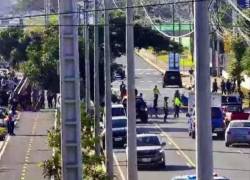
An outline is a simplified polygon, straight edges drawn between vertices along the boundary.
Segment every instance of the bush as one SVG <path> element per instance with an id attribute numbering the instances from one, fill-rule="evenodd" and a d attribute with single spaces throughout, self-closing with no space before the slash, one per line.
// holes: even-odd
<path id="1" fill-rule="evenodd" d="M 7 133 L 7 129 L 2 127 L 0 127 L 0 140 L 4 140 Z"/>

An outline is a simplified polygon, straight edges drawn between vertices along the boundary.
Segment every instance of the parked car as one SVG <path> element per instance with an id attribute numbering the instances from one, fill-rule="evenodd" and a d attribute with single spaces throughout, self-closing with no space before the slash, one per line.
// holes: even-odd
<path id="1" fill-rule="evenodd" d="M 148 121 L 148 110 L 147 105 L 143 98 L 139 97 L 136 97 L 136 119 L 140 119 L 142 123 L 147 123 Z M 123 101 L 122 99 L 122 103 L 125 109 L 127 108 L 127 96 L 124 96 Z"/>
<path id="2" fill-rule="evenodd" d="M 250 120 L 233 120 L 235 121 L 231 121 L 226 130 L 225 135 L 225 146 L 228 147 L 233 144 L 236 143 L 245 143 L 250 145 Z"/>
<path id="3" fill-rule="evenodd" d="M 181 88 L 182 86 L 182 82 L 181 75 L 179 71 L 166 71 L 163 77 L 163 83 L 162 87 L 165 88 L 167 86 L 177 86 Z"/>
<path id="4" fill-rule="evenodd" d="M 112 127 L 113 143 L 113 147 L 125 147 L 125 145 L 127 141 L 127 117 L 125 116 L 116 116 L 112 118 Z M 105 147 L 105 137 L 106 129 L 104 126 L 104 129 L 101 134 L 103 142 L 102 141 L 104 149 Z"/>
<path id="5" fill-rule="evenodd" d="M 164 148 L 166 144 L 165 142 L 161 142 L 160 138 L 158 135 L 154 134 L 138 134 L 137 137 L 137 161 L 138 167 L 146 167 L 150 166 L 155 167 L 165 167 L 165 155 Z"/>
<path id="6" fill-rule="evenodd" d="M 226 112 L 233 109 L 238 110 L 242 109 L 242 103 L 241 98 L 237 95 L 223 95 L 222 97 L 221 95 L 221 100 L 223 112 Z"/>
<path id="7" fill-rule="evenodd" d="M 212 128 L 212 132 L 217 134 L 217 137 L 222 138 L 224 137 L 225 128 L 224 124 L 223 115 L 221 109 L 218 107 L 212 107 L 211 110 L 211 118 Z M 187 114 L 187 115 L 189 119 L 188 124 L 189 124 L 188 128 L 189 136 L 191 136 L 194 140 L 195 136 L 195 121 L 194 114 L 191 115 Z M 191 116 L 193 117 L 190 117 Z"/>
<path id="8" fill-rule="evenodd" d="M 225 115 L 224 120 L 225 126 L 228 126 L 231 121 L 240 119 L 242 120 L 246 120 L 248 119 L 250 115 L 249 113 L 245 113 L 244 111 L 233 111 L 231 112 L 226 112 Z"/>

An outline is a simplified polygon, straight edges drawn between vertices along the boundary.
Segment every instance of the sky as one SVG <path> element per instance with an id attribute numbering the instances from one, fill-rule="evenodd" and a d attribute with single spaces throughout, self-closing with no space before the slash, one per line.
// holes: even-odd
<path id="1" fill-rule="evenodd" d="M 0 2 L 1 6 L 0 4 L 0 15 L 5 15 L 9 13 L 11 9 L 11 8 L 16 1 L 17 0 L 0 0 L 1 4 Z"/>

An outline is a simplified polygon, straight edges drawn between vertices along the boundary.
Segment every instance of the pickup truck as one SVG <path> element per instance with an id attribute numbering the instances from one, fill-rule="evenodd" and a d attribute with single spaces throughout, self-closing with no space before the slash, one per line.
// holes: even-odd
<path id="1" fill-rule="evenodd" d="M 212 128 L 212 132 L 217 134 L 217 137 L 222 138 L 224 137 L 225 128 L 223 119 L 223 115 L 221 109 L 222 108 L 216 107 L 211 107 L 211 118 Z M 195 125 L 194 114 L 192 115 L 187 114 L 189 127 L 188 128 L 189 136 L 191 136 L 194 140 L 195 136 Z"/>

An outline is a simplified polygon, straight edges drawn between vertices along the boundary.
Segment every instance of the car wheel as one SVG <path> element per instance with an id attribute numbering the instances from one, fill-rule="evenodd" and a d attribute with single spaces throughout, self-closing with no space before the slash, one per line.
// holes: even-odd
<path id="1" fill-rule="evenodd" d="M 159 166 L 161 168 L 165 168 L 166 166 L 164 161 L 160 163 Z"/>
<path id="2" fill-rule="evenodd" d="M 195 139 L 195 131 L 192 131 L 191 134 L 192 139 Z"/>
<path id="3" fill-rule="evenodd" d="M 223 132 L 221 132 L 217 134 L 217 137 L 220 139 L 224 140 L 225 137 L 225 133 Z"/>
<path id="4" fill-rule="evenodd" d="M 228 143 L 227 141 L 225 144 L 226 147 L 229 147 L 230 145 L 229 141 Z"/>
<path id="5" fill-rule="evenodd" d="M 166 87 L 164 83 L 162 86 L 164 89 Z"/>

